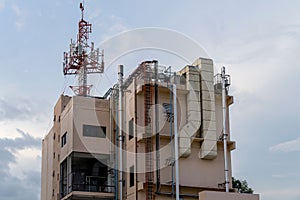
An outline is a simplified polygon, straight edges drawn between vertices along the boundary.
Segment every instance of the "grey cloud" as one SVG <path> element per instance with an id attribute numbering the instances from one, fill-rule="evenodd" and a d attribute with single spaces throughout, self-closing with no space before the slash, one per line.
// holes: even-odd
<path id="1" fill-rule="evenodd" d="M 0 147 L 8 148 L 14 150 L 21 150 L 25 148 L 40 148 L 41 143 L 41 139 L 40 138 L 36 138 L 32 136 L 28 133 L 26 133 L 19 129 L 16 129 L 19 134 L 20 132 L 21 137 L 18 137 L 14 139 L 6 138 L 0 139 Z"/>
<path id="2" fill-rule="evenodd" d="M 41 138 L 36 138 L 27 133 L 26 133 L 21 130 L 17 129 L 21 136 L 13 139 L 7 138 L 1 138 L 0 141 L 0 191 L 1 197 L 0 195 L 0 200 L 24 200 L 22 199 L 38 200 L 39 196 L 40 180 L 40 169 L 34 169 L 34 167 L 32 171 L 23 171 L 24 177 L 20 178 L 15 176 L 9 172 L 9 164 L 13 163 L 17 160 L 15 156 L 12 152 L 28 148 L 40 148 L 41 144 Z M 40 160 L 40 156 L 36 158 Z"/>
<path id="3" fill-rule="evenodd" d="M 0 200 L 21 200 L 25 199 L 32 200 L 38 200 L 39 194 L 39 185 L 36 184 L 28 181 L 27 182 L 28 178 L 26 175 L 24 179 L 20 179 L 16 177 L 11 176 L 7 176 L 5 177 L 1 177 L 0 188 L 0 194 L 1 192 Z"/>
<path id="4" fill-rule="evenodd" d="M 25 119 L 29 118 L 32 114 L 32 109 L 33 105 L 29 101 L 22 99 L 16 101 L 10 101 L 2 99 L 0 99 L 0 121 L 4 120 L 21 119 Z"/>
<path id="5" fill-rule="evenodd" d="M 300 151 L 300 137 L 298 138 L 296 138 L 296 139 L 284 142 L 278 144 L 270 147 L 269 150 L 271 152 L 287 152 L 285 153 L 289 152 Z"/>
<path id="6" fill-rule="evenodd" d="M 0 166 L 0 177 L 1 177 L 6 174 L 9 161 L 11 163 L 13 163 L 15 162 L 15 158 L 13 154 L 6 149 L 5 148 L 4 146 L 3 148 L 1 143 L 0 146 L 0 161 L 1 159 Z"/>

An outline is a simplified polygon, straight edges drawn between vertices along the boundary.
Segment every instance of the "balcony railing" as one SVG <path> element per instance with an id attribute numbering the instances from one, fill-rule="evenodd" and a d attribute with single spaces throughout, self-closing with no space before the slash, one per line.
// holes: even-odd
<path id="1" fill-rule="evenodd" d="M 107 177 L 82 175 L 81 173 L 72 173 L 68 175 L 68 177 L 65 176 L 62 181 L 61 187 L 62 191 L 61 192 L 61 196 L 63 197 L 70 193 L 74 191 L 91 192 L 112 193 L 114 193 L 115 189 L 115 185 L 109 185 L 107 182 Z"/>

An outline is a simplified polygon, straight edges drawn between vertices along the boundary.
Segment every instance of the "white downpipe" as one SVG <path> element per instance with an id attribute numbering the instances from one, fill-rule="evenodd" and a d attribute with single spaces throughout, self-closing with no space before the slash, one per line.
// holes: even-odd
<path id="1" fill-rule="evenodd" d="M 119 85 L 119 125 L 118 123 L 119 129 L 119 190 L 120 198 L 118 199 L 122 200 L 123 198 L 123 154 L 122 150 L 123 142 L 123 106 L 122 101 L 123 93 L 122 89 L 123 83 L 123 65 L 119 65 L 118 67 Z"/>
<path id="2" fill-rule="evenodd" d="M 177 97 L 176 84 L 173 84 L 173 98 L 174 116 L 174 139 L 175 157 L 175 169 L 176 187 L 176 200 L 179 200 L 179 165 L 179 161 L 178 144 L 178 135 L 177 118 Z"/>
<path id="3" fill-rule="evenodd" d="M 225 67 L 222 67 L 221 78 L 222 76 L 222 101 L 223 119 L 223 136 L 224 154 L 224 164 L 225 180 L 225 184 L 226 192 L 229 192 L 229 184 L 228 171 L 228 167 L 227 150 L 227 135 L 228 135 L 226 127 L 227 106 L 226 103 L 226 88 L 225 84 L 226 80 L 225 75 Z"/>
<path id="4" fill-rule="evenodd" d="M 112 125 L 111 121 L 112 117 L 112 114 L 113 102 L 111 98 L 109 101 L 110 102 L 109 113 L 110 117 L 109 118 L 109 128 L 110 132 L 109 137 L 109 141 L 112 141 Z M 109 164 L 111 165 L 113 161 L 114 160 L 112 156 L 113 154 L 112 155 L 113 150 L 113 146 L 112 144 L 114 143 L 110 143 L 110 147 L 109 162 L 110 162 Z M 111 173 L 108 173 L 108 185 L 111 186 L 112 184 L 112 177 Z M 111 192 L 111 187 L 108 187 L 108 192 Z"/>

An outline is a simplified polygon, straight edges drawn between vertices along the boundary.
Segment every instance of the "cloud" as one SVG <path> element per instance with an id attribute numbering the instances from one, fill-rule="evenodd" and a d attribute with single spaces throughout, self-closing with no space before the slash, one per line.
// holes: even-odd
<path id="1" fill-rule="evenodd" d="M 115 15 L 111 15 L 110 18 L 112 23 L 110 24 L 112 24 L 110 28 L 109 29 L 109 33 L 110 31 L 113 35 L 114 34 L 125 31 L 126 30 L 128 30 L 128 28 L 125 23 L 123 18 L 122 20 L 122 18 Z"/>
<path id="2" fill-rule="evenodd" d="M 16 130 L 16 126 L 23 130 L 26 130 L 32 134 L 30 135 L 38 136 L 38 137 L 42 134 L 46 134 L 52 121 L 52 112 L 51 104 L 47 104 L 44 100 L 36 98 L 32 98 L 30 99 L 27 97 L 14 96 L 6 94 L 3 94 L 3 98 L 0 97 L 0 138 L 5 138 L 3 137 L 12 138 L 18 137 L 20 133 Z"/>
<path id="3" fill-rule="evenodd" d="M 126 25 L 121 22 L 117 23 L 116 23 L 112 25 L 109 29 L 109 32 L 113 33 L 117 33 L 122 32 L 126 30 L 128 30 L 128 27 L 127 29 Z"/>
<path id="4" fill-rule="evenodd" d="M 112 15 L 107 18 L 99 17 L 98 17 L 100 21 L 104 21 L 107 23 L 98 23 L 98 26 L 102 29 L 107 31 L 103 33 L 102 34 L 101 41 L 105 41 L 106 40 L 112 36 L 125 31 L 129 29 L 126 23 L 125 19 L 122 18 L 115 15 Z"/>
<path id="5" fill-rule="evenodd" d="M 291 152 L 300 151 L 300 136 L 299 138 L 292 140 L 280 143 L 276 145 L 270 147 L 269 150 L 271 152 Z"/>
<path id="6" fill-rule="evenodd" d="M 0 160 L 1 158 L 0 167 L 0 200 L 16 200 L 27 199 L 38 200 L 39 196 L 40 180 L 40 170 L 33 167 L 32 170 L 23 171 L 23 178 L 10 173 L 10 164 L 15 163 L 17 159 L 14 152 L 20 150 L 33 148 L 40 149 L 41 143 L 41 139 L 33 137 L 28 133 L 26 133 L 21 130 L 17 129 L 20 135 L 19 137 L 13 139 L 5 138 L 0 139 Z M 22 166 L 19 166 L 20 169 L 23 169 Z"/>
<path id="7" fill-rule="evenodd" d="M 254 34 L 242 40 L 232 39 L 224 40 L 225 42 L 216 47 L 217 55 L 216 63 L 228 66 L 234 81 L 235 88 L 248 92 L 260 93 L 260 95 L 265 95 L 270 97 L 266 91 L 266 87 L 271 87 L 275 84 L 284 83 L 283 78 L 288 80 L 292 70 L 293 71 L 298 70 L 297 65 L 297 52 L 299 51 L 300 35 L 299 27 L 281 26 L 279 28 L 271 31 L 267 31 L 263 34 Z M 220 61 L 223 63 L 218 63 Z"/>
<path id="8" fill-rule="evenodd" d="M 15 150 L 22 150 L 25 148 L 39 148 L 40 146 L 41 141 L 40 138 L 36 138 L 32 136 L 28 133 L 26 133 L 19 129 L 16 129 L 17 131 L 21 136 L 13 139 L 4 138 L 0 139 L 0 146 L 6 148 L 12 149 Z"/>
<path id="9" fill-rule="evenodd" d="M 31 110 L 32 111 L 31 107 L 33 106 L 29 101 L 23 100 L 11 101 L 3 99 L 0 99 L 0 121 L 6 120 L 19 119 L 27 119 L 32 114 Z"/>
<path id="10" fill-rule="evenodd" d="M 23 28 L 25 25 L 25 17 L 24 13 L 17 4 L 12 4 L 12 6 L 11 7 L 16 17 L 15 24 L 16 28 L 19 30 L 23 29 Z"/>

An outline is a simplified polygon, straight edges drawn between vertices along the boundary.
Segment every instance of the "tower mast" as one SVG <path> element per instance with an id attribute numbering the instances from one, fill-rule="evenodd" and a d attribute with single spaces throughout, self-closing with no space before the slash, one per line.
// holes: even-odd
<path id="1" fill-rule="evenodd" d="M 88 85 L 87 82 L 88 74 L 99 73 L 104 73 L 104 54 L 103 50 L 99 53 L 99 48 L 94 49 L 94 42 L 88 43 L 89 35 L 92 31 L 92 24 L 91 24 L 84 20 L 84 3 L 80 3 L 81 15 L 81 19 L 78 24 L 78 33 L 76 43 L 71 39 L 70 47 L 69 52 L 64 52 L 63 71 L 64 75 L 78 75 L 78 86 L 70 86 L 73 91 L 76 95 L 85 96 L 89 96 L 92 85 Z M 101 56 L 101 61 L 98 60 Z"/>

